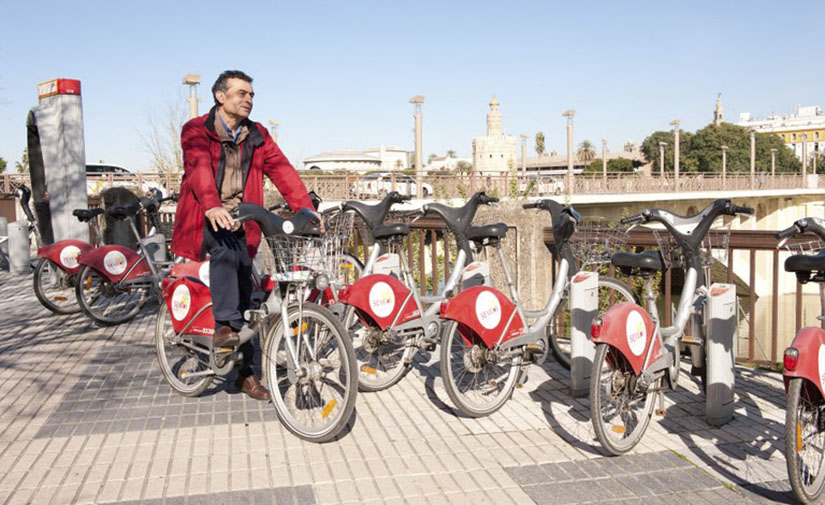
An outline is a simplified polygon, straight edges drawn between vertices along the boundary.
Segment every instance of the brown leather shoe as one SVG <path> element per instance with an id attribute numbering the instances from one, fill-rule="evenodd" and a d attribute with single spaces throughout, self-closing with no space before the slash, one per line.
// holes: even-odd
<path id="1" fill-rule="evenodd" d="M 239 337 L 237 333 L 232 330 L 230 326 L 221 326 L 215 333 L 213 339 L 213 347 L 233 347 L 239 345 Z"/>
<path id="2" fill-rule="evenodd" d="M 269 392 L 260 382 L 255 374 L 246 377 L 238 376 L 235 381 L 235 386 L 239 388 L 246 394 L 252 398 L 258 400 L 270 400 L 271 396 Z"/>

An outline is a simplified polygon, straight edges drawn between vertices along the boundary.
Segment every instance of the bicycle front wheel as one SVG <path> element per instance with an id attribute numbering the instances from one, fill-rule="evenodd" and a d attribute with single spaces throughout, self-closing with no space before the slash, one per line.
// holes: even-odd
<path id="1" fill-rule="evenodd" d="M 635 375 L 625 357 L 618 352 L 610 352 L 611 348 L 606 344 L 598 344 L 593 363 L 593 370 L 590 381 L 591 420 L 598 439 L 602 446 L 614 455 L 621 455 L 632 449 L 640 440 L 647 428 L 652 417 L 655 394 L 648 393 L 648 387 L 640 383 L 640 377 Z"/>
<path id="2" fill-rule="evenodd" d="M 352 346 L 340 321 L 327 309 L 312 303 L 304 303 L 300 311 L 297 304 L 288 308 L 288 321 L 279 321 L 272 326 L 264 342 L 264 366 L 266 370 L 267 385 L 270 390 L 278 417 L 288 430 L 302 439 L 314 442 L 323 442 L 332 439 L 347 425 L 353 413 L 357 391 L 357 377 L 356 362 Z"/>
<path id="3" fill-rule="evenodd" d="M 569 296 L 565 296 L 557 308 L 553 316 L 547 324 L 547 334 L 552 352 L 557 362 L 565 368 L 570 370 L 571 336 L 571 319 L 569 309 Z M 639 303 L 632 290 L 626 283 L 613 278 L 600 276 L 598 280 L 599 299 L 598 314 L 604 314 L 612 305 L 623 302 Z"/>
<path id="4" fill-rule="evenodd" d="M 85 265 L 80 271 L 76 280 L 76 295 L 80 308 L 88 317 L 102 325 L 114 325 L 129 321 L 136 316 L 148 297 L 147 289 L 137 286 L 125 287 L 118 283 L 114 283 L 94 269 Z"/>
<path id="5" fill-rule="evenodd" d="M 65 272 L 54 262 L 46 258 L 39 258 L 33 276 L 33 287 L 36 296 L 43 306 L 56 314 L 71 314 L 79 312 L 81 309 L 77 302 L 74 284 L 76 277 Z"/>
<path id="6" fill-rule="evenodd" d="M 825 459 L 825 432 L 822 428 L 825 405 L 822 398 L 812 384 L 807 384 L 803 378 L 795 378 L 790 381 L 788 389 L 785 430 L 785 457 L 791 486 L 797 498 L 803 503 L 811 503 L 819 498 L 825 485 L 825 472 L 823 466 Z"/>
<path id="7" fill-rule="evenodd" d="M 450 321 L 442 341 L 441 350 L 441 373 L 447 393 L 454 405 L 467 417 L 479 417 L 488 415 L 500 409 L 511 396 L 516 384 L 521 361 L 519 357 L 504 358 L 499 352 L 488 348 L 469 335 L 462 336 L 459 330 L 459 324 L 455 321 Z"/>

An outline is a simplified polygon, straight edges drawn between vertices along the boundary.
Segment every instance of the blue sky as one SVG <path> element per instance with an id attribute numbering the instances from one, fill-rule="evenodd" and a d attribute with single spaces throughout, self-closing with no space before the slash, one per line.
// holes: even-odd
<path id="1" fill-rule="evenodd" d="M 821 64 L 823 1 L 781 2 L 461 2 L 241 2 L 184 1 L 78 2 L 5 2 L 0 53 L 0 154 L 13 166 L 25 146 L 25 115 L 37 103 L 36 84 L 56 77 L 76 78 L 82 80 L 87 160 L 113 162 L 136 170 L 149 168 L 149 157 L 140 136 L 151 130 L 149 115 L 163 117 L 171 103 L 186 98 L 181 76 L 191 71 L 202 74 L 201 112 L 211 106 L 209 87 L 221 70 L 238 67 L 253 76 L 256 94 L 253 120 L 281 120 L 280 145 L 294 165 L 324 150 L 392 145 L 413 149 L 413 112 L 408 98 L 424 94 L 424 154 L 456 150 L 460 156 L 471 156 L 471 137 L 485 134 L 487 104 L 494 93 L 499 97 L 506 132 L 531 136 L 543 130 L 550 150 L 565 151 L 563 110 L 576 108 L 576 141 L 608 139 L 610 148 L 617 149 L 627 140 L 638 141 L 678 117 L 686 130 L 696 130 L 710 121 L 717 91 L 722 93 L 727 119 L 735 120 L 742 111 L 762 115 L 791 112 L 797 104 L 825 104 L 825 67 Z"/>

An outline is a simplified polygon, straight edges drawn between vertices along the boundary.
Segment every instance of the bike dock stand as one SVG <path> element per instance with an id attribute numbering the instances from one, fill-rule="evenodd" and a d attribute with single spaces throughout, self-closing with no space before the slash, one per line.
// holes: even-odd
<path id="1" fill-rule="evenodd" d="M 571 317 L 571 343 L 570 370 L 571 380 L 570 391 L 572 396 L 579 397 L 589 395 L 589 383 L 595 351 L 595 347 L 591 340 L 590 329 L 592 320 L 597 316 L 598 308 L 598 272 L 579 271 L 571 280 L 569 305 Z"/>
<path id="2" fill-rule="evenodd" d="M 734 366 L 737 323 L 737 309 L 736 286 L 732 284 L 712 284 L 706 303 L 708 322 L 706 340 L 706 382 L 707 386 L 706 397 L 706 420 L 710 425 L 720 427 L 732 419 L 734 407 L 734 391 L 735 371 Z"/>

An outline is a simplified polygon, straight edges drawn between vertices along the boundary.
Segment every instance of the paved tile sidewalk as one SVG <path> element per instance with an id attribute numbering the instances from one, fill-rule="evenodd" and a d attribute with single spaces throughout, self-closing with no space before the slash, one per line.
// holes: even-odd
<path id="1" fill-rule="evenodd" d="M 306 443 L 290 435 L 279 424 L 271 404 L 249 400 L 226 381 L 219 381 L 200 398 L 185 398 L 172 392 L 162 379 L 155 360 L 153 339 L 155 307 L 149 307 L 132 322 L 112 328 L 98 328 L 80 316 L 55 316 L 41 307 L 33 295 L 30 277 L 16 277 L 0 271 L 0 452 L 0 504 L 136 503 L 157 504 L 275 503 L 279 504 L 376 503 L 638 503 L 750 503 L 791 502 L 782 450 L 784 423 L 784 396 L 781 375 L 739 368 L 735 419 L 723 428 L 713 430 L 703 421 L 704 401 L 697 382 L 686 375 L 679 389 L 667 395 L 665 417 L 655 417 L 644 439 L 631 455 L 608 459 L 596 442 L 589 419 L 589 401 L 568 396 L 569 374 L 553 362 L 531 369 L 530 379 L 498 413 L 483 419 L 456 417 L 441 383 L 437 356 L 418 358 L 411 374 L 389 391 L 359 395 L 354 421 L 337 441 L 322 445 Z"/>

